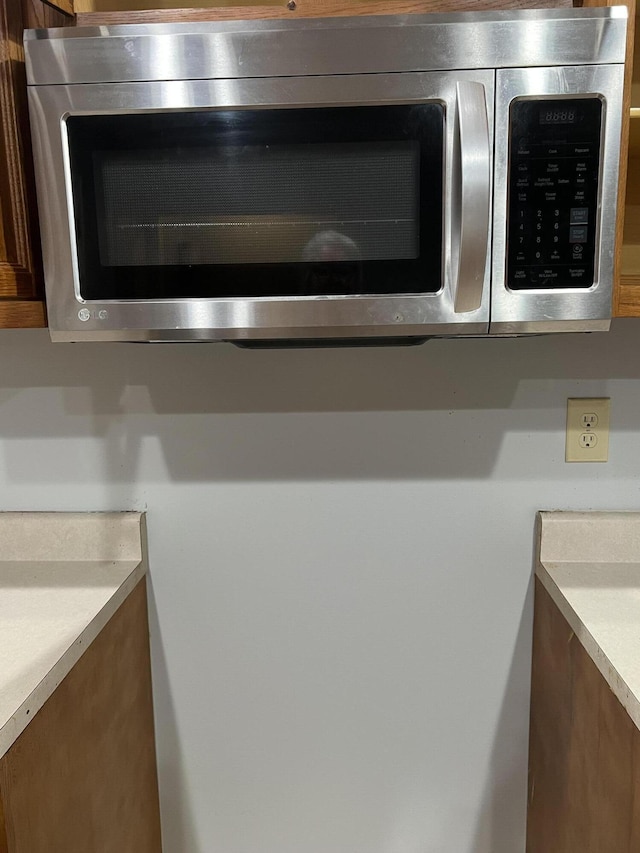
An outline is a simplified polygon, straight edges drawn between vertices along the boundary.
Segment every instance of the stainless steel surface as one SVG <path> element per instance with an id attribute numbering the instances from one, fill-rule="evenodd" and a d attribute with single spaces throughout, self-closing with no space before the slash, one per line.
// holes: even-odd
<path id="1" fill-rule="evenodd" d="M 498 71 L 496 88 L 496 137 L 504 142 L 495 148 L 494 205 L 493 214 L 493 265 L 490 333 L 495 334 L 528 333 L 571 330 L 562 328 L 561 321 L 571 320 L 586 330 L 587 324 L 598 320 L 597 329 L 608 329 L 611 315 L 617 192 L 624 70 L 623 66 L 575 67 L 544 69 L 517 69 Z M 510 104 L 517 97 L 576 95 L 591 93 L 601 96 L 604 104 L 596 244 L 596 280 L 590 289 L 513 291 L 505 287 L 505 277 L 507 244 L 508 126 Z"/>
<path id="2" fill-rule="evenodd" d="M 623 63 L 627 7 L 599 8 L 468 13 L 449 16 L 382 16 L 306 20 L 130 25 L 27 31 L 24 39 L 29 85 L 306 76 L 398 72 Z"/>
<path id="3" fill-rule="evenodd" d="M 457 108 L 456 82 L 475 81 L 485 88 L 489 124 L 493 123 L 494 75 L 493 70 L 444 74 L 355 75 L 344 77 L 210 81 L 185 81 L 69 86 L 31 86 L 29 94 L 46 282 L 49 327 L 53 340 L 220 340 L 287 337 L 333 337 L 402 336 L 483 334 L 489 330 L 489 266 L 484 276 L 482 302 L 477 310 L 459 314 L 454 310 L 451 259 L 452 230 L 451 217 L 455 116 Z M 130 113 L 232 106 L 243 107 L 343 105 L 426 102 L 441 102 L 445 109 L 445 203 L 442 287 L 437 294 L 388 296 L 154 300 L 150 301 L 84 301 L 80 298 L 65 120 L 71 115 Z"/>
<path id="4" fill-rule="evenodd" d="M 460 213 L 457 261 L 454 279 L 454 309 L 458 314 L 476 310 L 481 304 L 486 271 L 490 236 L 489 232 L 490 216 L 490 149 L 485 90 L 481 83 L 460 80 L 456 85 L 458 108 L 458 126 L 460 141 Z M 453 200 L 454 208 L 458 200 Z"/>
<path id="5" fill-rule="evenodd" d="M 608 329 L 611 308 L 618 164 L 627 8 L 599 8 L 427 16 L 123 26 L 27 32 L 25 42 L 50 329 L 53 340 L 220 340 L 488 334 L 500 335 Z M 70 115 L 117 114 L 225 108 L 303 107 L 442 102 L 446 113 L 443 218 L 443 276 L 438 293 L 421 295 L 116 301 L 84 301 L 80 296 L 66 124 Z M 603 98 L 603 142 L 596 257 L 596 283 L 589 290 L 508 291 L 505 281 L 509 105 L 514 98 L 595 94 Z M 467 111 L 468 95 L 484 87 L 490 163 L 488 203 L 482 189 L 487 139 L 476 125 L 482 110 Z M 461 150 L 457 149 L 457 124 L 461 125 Z M 481 221 L 488 209 L 492 228 Z M 460 245 L 460 219 L 465 229 Z M 462 157 L 463 178 L 456 158 Z"/>

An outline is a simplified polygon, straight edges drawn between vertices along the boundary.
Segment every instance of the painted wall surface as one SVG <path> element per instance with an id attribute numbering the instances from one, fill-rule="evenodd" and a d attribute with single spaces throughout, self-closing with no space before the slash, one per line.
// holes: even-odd
<path id="1" fill-rule="evenodd" d="M 608 335 L 486 341 L 434 341 L 418 349 L 246 352 L 227 345 L 51 345 L 45 332 L 2 332 L 0 509 L 69 510 L 143 509 L 148 512 L 155 695 L 166 853 L 511 853 L 524 850 L 533 532 L 536 509 L 640 509 L 640 321 L 623 321 Z M 608 465 L 568 465 L 563 462 L 566 397 L 612 396 L 612 432 Z"/>

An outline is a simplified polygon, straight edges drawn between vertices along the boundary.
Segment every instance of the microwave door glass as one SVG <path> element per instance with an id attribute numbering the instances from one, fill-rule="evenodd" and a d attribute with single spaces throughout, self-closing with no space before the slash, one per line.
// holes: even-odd
<path id="1" fill-rule="evenodd" d="M 230 110 L 134 115 L 71 116 L 67 120 L 81 297 L 87 300 L 216 297 L 302 297 L 326 295 L 388 295 L 438 292 L 442 286 L 442 255 L 444 108 L 438 103 L 376 107 Z"/>

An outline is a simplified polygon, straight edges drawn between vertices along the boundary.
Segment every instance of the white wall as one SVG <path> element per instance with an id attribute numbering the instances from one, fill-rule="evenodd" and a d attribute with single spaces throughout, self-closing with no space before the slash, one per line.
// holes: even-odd
<path id="1" fill-rule="evenodd" d="M 165 853 L 516 853 L 524 850 L 533 527 L 537 508 L 640 508 L 640 322 L 624 321 L 608 335 L 493 341 L 435 341 L 411 350 L 245 352 L 229 346 L 51 345 L 45 332 L 3 332 L 0 336 L 0 509 L 147 509 L 153 594 L 152 633 Z M 605 465 L 566 465 L 563 460 L 566 396 L 612 396 L 611 461 Z"/>

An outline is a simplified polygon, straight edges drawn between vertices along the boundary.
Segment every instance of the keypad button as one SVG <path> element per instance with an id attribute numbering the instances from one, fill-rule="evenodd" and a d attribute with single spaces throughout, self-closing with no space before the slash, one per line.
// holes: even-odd
<path id="1" fill-rule="evenodd" d="M 569 275 L 573 283 L 574 282 L 587 282 L 587 275 L 588 269 L 584 266 L 579 266 L 577 265 L 569 267 Z"/>
<path id="2" fill-rule="evenodd" d="M 589 211 L 587 207 L 576 207 L 570 209 L 570 225 L 584 224 L 588 224 L 588 215 Z"/>
<path id="3" fill-rule="evenodd" d="M 576 243 L 580 244 L 586 242 L 588 237 L 588 230 L 587 226 L 571 226 L 569 230 L 569 241 L 572 243 Z"/>
<path id="4" fill-rule="evenodd" d="M 575 156 L 573 152 L 573 146 L 562 142 L 553 142 L 551 143 L 546 143 L 540 146 L 540 155 L 549 158 L 565 157 L 570 156 Z"/>
<path id="5" fill-rule="evenodd" d="M 551 267 L 544 267 L 538 273 L 538 283 L 542 286 L 553 286 L 559 276 L 558 269 Z"/>

